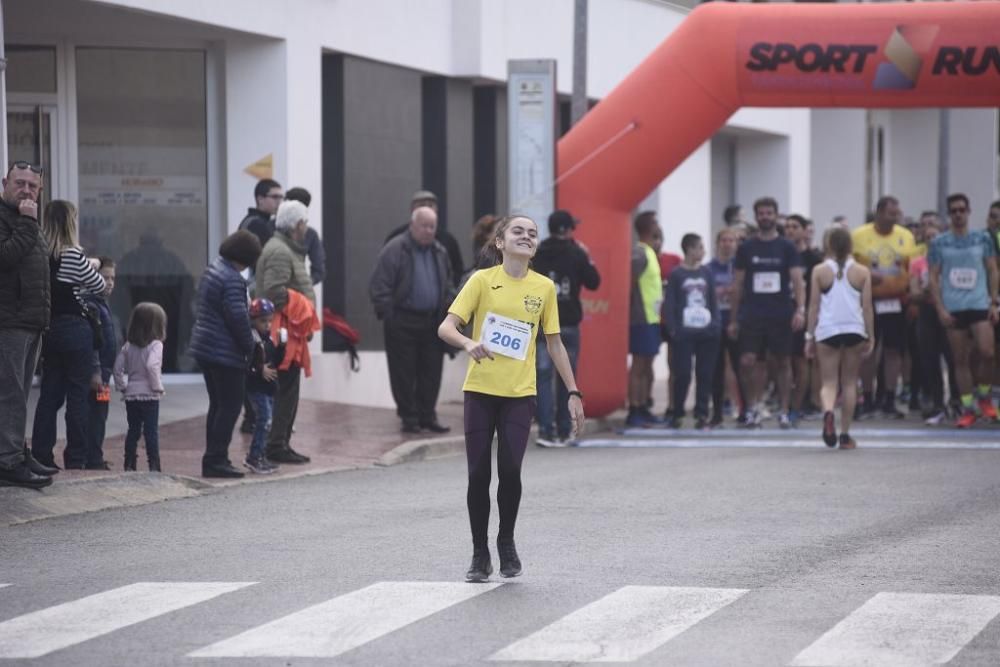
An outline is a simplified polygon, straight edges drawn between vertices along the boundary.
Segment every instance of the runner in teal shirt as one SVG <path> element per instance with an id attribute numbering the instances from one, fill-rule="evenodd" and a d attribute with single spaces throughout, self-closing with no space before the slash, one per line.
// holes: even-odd
<path id="1" fill-rule="evenodd" d="M 998 413 L 990 394 L 995 345 L 992 329 L 998 322 L 998 308 L 997 304 L 998 278 L 994 241 L 986 230 L 969 230 L 970 208 L 968 198 L 962 194 L 952 194 L 947 199 L 951 231 L 935 238 L 931 244 L 928 257 L 931 291 L 935 299 L 939 317 L 945 329 L 953 354 L 956 378 L 964 411 L 955 425 L 960 428 L 972 427 L 979 417 L 989 421 L 997 421 Z M 976 368 L 969 367 L 973 343 L 977 352 Z M 977 384 L 978 403 L 974 401 L 973 390 L 974 380 Z"/>

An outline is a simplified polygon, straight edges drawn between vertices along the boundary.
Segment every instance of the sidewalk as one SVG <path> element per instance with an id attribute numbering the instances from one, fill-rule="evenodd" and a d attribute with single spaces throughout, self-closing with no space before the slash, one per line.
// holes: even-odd
<path id="1" fill-rule="evenodd" d="M 0 486 L 0 526 L 50 517 L 196 495 L 224 487 L 380 465 L 387 465 L 463 451 L 462 404 L 446 403 L 439 405 L 439 421 L 453 430 L 443 436 L 405 435 L 400 432 L 400 422 L 393 410 L 352 406 L 301 399 L 292 446 L 313 460 L 307 465 L 283 465 L 272 475 L 253 475 L 237 480 L 202 479 L 201 460 L 205 443 L 205 415 L 208 399 L 203 383 L 167 384 L 167 393 L 161 402 L 160 441 L 162 474 L 144 472 L 147 464 L 140 441 L 139 472 L 122 472 L 126 425 L 124 405 L 119 400 L 111 405 L 103 454 L 113 467 L 110 471 L 63 470 L 55 476 L 53 485 L 39 492 Z M 235 432 L 230 448 L 230 459 L 240 470 L 252 437 Z M 59 439 L 54 460 L 61 465 L 65 426 L 62 411 L 59 417 Z M 32 391 L 27 428 L 30 434 L 37 391 Z"/>

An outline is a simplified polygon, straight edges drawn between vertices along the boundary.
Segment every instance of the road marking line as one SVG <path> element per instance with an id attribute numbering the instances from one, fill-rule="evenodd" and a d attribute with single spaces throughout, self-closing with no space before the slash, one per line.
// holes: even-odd
<path id="1" fill-rule="evenodd" d="M 188 657 L 334 657 L 438 612 L 499 587 L 501 583 L 472 585 L 464 582 L 381 582 L 310 607 L 191 653 Z"/>
<path id="2" fill-rule="evenodd" d="M 8 587 L 12 585 L 10 584 L 4 583 L 0 583 L 0 588 Z"/>
<path id="3" fill-rule="evenodd" d="M 799 654 L 791 664 L 798 667 L 863 665 L 895 666 L 946 664 L 1000 612 L 1000 596 L 878 593 Z"/>
<path id="4" fill-rule="evenodd" d="M 254 582 L 142 582 L 121 587 L 10 619 L 0 624 L 0 658 L 35 658 L 112 632 L 119 629 L 249 586 Z"/>
<path id="5" fill-rule="evenodd" d="M 758 433 L 749 432 L 744 435 L 745 441 L 728 438 L 701 437 L 697 438 L 650 438 L 594 439 L 580 440 L 576 442 L 576 447 L 603 448 L 744 448 L 749 449 L 788 448 L 827 449 L 820 439 L 818 431 L 815 437 L 795 439 L 754 439 L 763 437 Z M 853 433 L 858 441 L 859 448 L 864 449 L 989 450 L 1000 450 L 1000 433 L 997 440 L 986 442 L 978 442 L 947 440 L 927 441 L 914 440 L 902 441 L 876 440 L 865 440 Z"/>
<path id="6" fill-rule="evenodd" d="M 794 429 L 760 429 L 722 428 L 709 431 L 701 431 L 694 429 L 637 428 L 623 429 L 618 434 L 631 437 L 661 437 L 731 439 L 742 440 L 748 437 L 797 439 L 813 431 L 818 434 L 821 426 L 820 422 L 815 422 L 815 429 L 811 430 L 809 425 L 802 425 Z M 895 440 L 913 439 L 928 440 L 944 439 L 957 441 L 978 440 L 992 441 L 1000 437 L 1000 429 L 994 428 L 978 429 L 962 429 L 928 427 L 923 429 L 901 429 L 855 428 L 850 432 L 857 438 L 887 438 Z"/>
<path id="7" fill-rule="evenodd" d="M 493 654 L 489 659 L 495 661 L 625 662 L 638 659 L 745 594 L 747 590 L 708 588 L 639 586 L 625 586 Z"/>

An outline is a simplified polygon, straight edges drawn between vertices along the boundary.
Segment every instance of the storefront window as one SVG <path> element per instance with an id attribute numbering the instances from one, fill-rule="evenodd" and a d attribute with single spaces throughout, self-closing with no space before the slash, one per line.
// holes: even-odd
<path id="1" fill-rule="evenodd" d="M 57 88 L 56 63 L 56 49 L 51 47 L 21 46 L 12 45 L 7 47 L 6 54 L 7 61 L 5 73 L 8 92 L 25 93 L 55 93 Z"/>
<path id="2" fill-rule="evenodd" d="M 90 254 L 110 256 L 117 263 L 117 284 L 111 300 L 114 312 L 124 327 L 132 307 L 143 300 L 159 303 L 169 316 L 164 353 L 164 369 L 171 372 L 196 370 L 187 348 L 193 319 L 194 287 L 208 260 L 207 159 L 205 53 L 200 51 L 175 50 L 78 48 L 76 58 L 81 242 Z"/>

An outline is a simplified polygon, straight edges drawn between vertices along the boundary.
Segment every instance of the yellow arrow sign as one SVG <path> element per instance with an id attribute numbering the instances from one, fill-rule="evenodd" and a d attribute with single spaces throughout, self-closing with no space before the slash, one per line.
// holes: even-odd
<path id="1" fill-rule="evenodd" d="M 259 180 L 273 178 L 273 154 L 268 154 L 245 168 L 243 172 Z"/>

